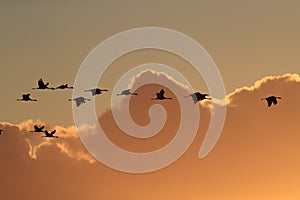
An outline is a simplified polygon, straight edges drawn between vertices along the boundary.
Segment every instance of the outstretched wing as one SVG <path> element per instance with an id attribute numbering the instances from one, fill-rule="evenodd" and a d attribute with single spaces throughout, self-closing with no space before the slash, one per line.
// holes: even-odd
<path id="1" fill-rule="evenodd" d="M 30 94 L 24 94 L 22 95 L 23 99 L 30 99 Z"/>
<path id="2" fill-rule="evenodd" d="M 102 94 L 102 90 L 100 88 L 96 88 L 95 90 L 94 88 L 93 95 L 94 96 L 98 94 Z"/>
<path id="3" fill-rule="evenodd" d="M 165 91 L 162 89 L 161 89 L 159 93 L 156 93 L 157 97 L 157 99 L 163 99 Z"/>
<path id="4" fill-rule="evenodd" d="M 57 86 L 56 89 L 63 89 L 64 85 L 59 85 L 61 86 Z"/>
<path id="5" fill-rule="evenodd" d="M 43 87 L 45 85 L 42 79 L 42 77 L 38 82 L 38 86 L 41 87 Z"/>
<path id="6" fill-rule="evenodd" d="M 75 101 L 76 103 L 77 108 L 78 107 L 84 102 L 80 99 L 76 99 Z"/>
<path id="7" fill-rule="evenodd" d="M 93 94 L 91 95 L 94 96 L 97 94 L 97 88 L 92 89 L 88 90 L 89 91 Z"/>
<path id="8" fill-rule="evenodd" d="M 44 129 L 45 126 L 41 126 L 39 129 L 41 130 Z"/>
<path id="9" fill-rule="evenodd" d="M 195 104 L 196 103 L 198 102 L 197 93 L 192 93 L 194 94 L 190 94 L 190 95 L 192 98 Z"/>
<path id="10" fill-rule="evenodd" d="M 54 135 L 56 132 L 56 130 L 54 130 L 49 134 Z"/>
<path id="11" fill-rule="evenodd" d="M 45 131 L 44 132 L 46 136 L 46 137 L 50 135 L 48 131 L 47 130 Z"/>
<path id="12" fill-rule="evenodd" d="M 35 131 L 39 130 L 38 126 L 36 125 L 34 125 L 34 129 Z"/>
<path id="13" fill-rule="evenodd" d="M 122 94 L 126 95 L 130 94 L 130 89 L 125 89 L 127 90 L 123 90 L 122 93 Z"/>
<path id="14" fill-rule="evenodd" d="M 269 107 L 272 105 L 272 101 L 271 100 L 267 100 L 268 104 L 268 108 Z"/>
<path id="15" fill-rule="evenodd" d="M 165 91 L 162 89 L 161 89 L 159 94 L 162 96 L 164 96 Z"/>

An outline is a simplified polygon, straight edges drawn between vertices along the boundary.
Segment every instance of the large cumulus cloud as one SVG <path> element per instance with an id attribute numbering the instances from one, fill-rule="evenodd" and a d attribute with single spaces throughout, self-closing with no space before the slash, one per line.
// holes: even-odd
<path id="1" fill-rule="evenodd" d="M 286 74 L 281 76 L 267 77 L 257 82 L 252 86 L 239 89 L 227 96 L 228 102 L 228 110 L 224 129 L 217 144 L 210 155 L 201 160 L 197 157 L 210 117 L 210 113 L 206 107 L 200 107 L 201 116 L 199 130 L 193 144 L 181 158 L 169 167 L 153 173 L 137 175 L 122 173 L 111 169 L 98 162 L 91 164 L 89 158 L 81 155 L 89 155 L 82 146 L 77 144 L 74 140 L 78 140 L 74 127 L 65 128 L 47 125 L 46 128 L 50 130 L 57 128 L 59 139 L 49 140 L 40 137 L 38 133 L 34 134 L 28 133 L 34 123 L 42 123 L 38 121 L 29 121 L 19 124 L 1 123 L 1 128 L 6 129 L 0 137 L 0 157 L 1 161 L 0 170 L 1 182 L 0 193 L 2 199 L 122 199 L 229 199 L 299 199 L 300 162 L 299 155 L 300 150 L 299 117 L 300 88 L 299 75 L 293 74 Z M 172 132 L 178 127 L 167 124 L 160 137 L 153 138 L 146 144 L 138 146 L 139 139 L 119 137 L 122 133 L 112 121 L 109 111 L 98 119 L 105 128 L 116 131 L 115 135 L 109 136 L 122 147 L 128 145 L 127 149 L 141 151 L 158 148 L 170 140 L 173 135 L 165 136 Z M 259 99 L 269 95 L 276 95 L 284 97 L 276 106 L 268 108 L 265 102 Z M 161 86 L 151 85 L 147 89 L 157 90 Z M 143 126 L 143 120 L 137 117 L 135 121 Z M 171 109 L 178 104 L 165 105 Z M 64 144 L 68 147 L 60 147 L 56 143 Z M 178 113 L 172 116 L 176 122 Z M 47 143 L 40 146 L 40 140 Z"/>

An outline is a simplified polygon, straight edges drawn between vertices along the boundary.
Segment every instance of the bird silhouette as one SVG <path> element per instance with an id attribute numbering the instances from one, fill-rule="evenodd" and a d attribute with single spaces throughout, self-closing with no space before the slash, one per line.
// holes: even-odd
<path id="1" fill-rule="evenodd" d="M 191 94 L 185 97 L 192 97 L 192 98 L 195 104 L 196 103 L 199 101 L 201 101 L 207 99 L 211 100 L 212 98 L 206 96 L 210 96 L 207 94 L 203 94 L 199 92 L 198 92 Z"/>
<path id="2" fill-rule="evenodd" d="M 271 107 L 273 105 L 271 104 L 276 105 L 278 103 L 277 100 L 278 99 L 282 99 L 282 97 L 270 96 L 268 97 L 260 99 L 262 100 L 266 100 L 268 104 L 268 107 Z"/>
<path id="3" fill-rule="evenodd" d="M 68 86 L 68 84 L 63 84 L 59 86 L 54 89 L 73 89 L 73 87 L 72 86 Z"/>
<path id="4" fill-rule="evenodd" d="M 82 97 L 78 97 L 73 99 L 69 99 L 69 101 L 75 101 L 76 102 L 76 106 L 78 107 L 83 104 L 87 102 L 88 101 L 89 101 L 91 100 L 87 98 L 80 96 Z"/>
<path id="5" fill-rule="evenodd" d="M 17 101 L 37 101 L 37 99 L 32 99 L 30 98 L 30 94 L 23 94 L 21 99 L 17 99 Z"/>
<path id="6" fill-rule="evenodd" d="M 165 91 L 162 89 L 161 89 L 159 93 L 156 93 L 157 98 L 156 96 L 156 98 L 151 98 L 151 100 L 160 100 L 171 99 L 173 98 L 168 98 L 164 96 Z"/>
<path id="7" fill-rule="evenodd" d="M 109 90 L 106 89 L 95 88 L 88 90 L 83 90 L 86 92 L 91 92 L 92 93 L 92 97 L 93 96 L 100 94 L 98 95 L 102 94 L 103 91 L 107 92 Z"/>
<path id="8" fill-rule="evenodd" d="M 123 90 L 121 93 L 117 94 L 117 96 L 124 95 L 139 95 L 137 93 L 133 93 L 132 94 L 131 89 L 125 89 L 127 90 Z"/>
<path id="9" fill-rule="evenodd" d="M 34 130 L 30 131 L 31 132 L 45 132 L 43 131 L 44 127 L 44 126 L 39 127 L 36 125 L 34 125 Z"/>
<path id="10" fill-rule="evenodd" d="M 54 136 L 54 135 L 56 132 L 56 130 L 54 130 L 51 132 L 50 133 L 46 130 L 45 132 L 44 130 L 45 136 L 41 136 L 43 137 L 56 138 L 60 138 L 58 136 Z"/>
<path id="11" fill-rule="evenodd" d="M 0 129 L 0 136 L 4 130 Z"/>
<path id="12" fill-rule="evenodd" d="M 34 89 L 38 89 L 42 90 L 49 89 L 54 90 L 54 88 L 50 88 L 48 87 L 49 83 L 48 81 L 46 84 L 45 84 L 42 79 L 43 78 L 39 79 L 38 83 L 38 87 L 36 88 L 31 88 Z"/>

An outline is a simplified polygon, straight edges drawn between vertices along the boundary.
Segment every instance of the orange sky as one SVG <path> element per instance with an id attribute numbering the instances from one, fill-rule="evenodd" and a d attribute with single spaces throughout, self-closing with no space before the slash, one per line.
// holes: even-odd
<path id="1" fill-rule="evenodd" d="M 231 0 L 221 2 L 209 1 L 198 1 L 166 0 L 162 2 L 154 1 L 55 1 L 39 2 L 29 1 L 0 1 L 1 36 L 0 41 L 0 89 L 1 93 L 0 116 L 0 129 L 5 129 L 0 138 L 0 199 L 52 199 L 76 200 L 87 199 L 128 199 L 132 200 L 175 199 L 236 200 L 243 199 L 280 200 L 285 199 L 298 200 L 300 196 L 299 184 L 300 176 L 299 141 L 300 63 L 299 59 L 300 45 L 299 2 L 288 0 L 245 1 Z M 85 149 L 78 136 L 73 119 L 71 102 L 67 101 L 72 95 L 72 91 L 32 91 L 41 77 L 53 87 L 65 83 L 74 84 L 77 72 L 82 62 L 95 46 L 114 34 L 133 28 L 150 26 L 173 29 L 188 35 L 204 47 L 217 65 L 223 78 L 227 96 L 227 112 L 225 124 L 220 138 L 210 154 L 202 160 L 197 157 L 207 130 L 211 115 L 209 102 L 198 104 L 201 116 L 197 135 L 190 148 L 175 162 L 161 170 L 144 174 L 129 174 L 112 169 L 99 162 Z M 157 135 L 145 140 L 127 136 L 118 128 L 112 118 L 110 98 L 114 97 L 112 90 L 117 80 L 126 72 L 136 66 L 146 63 L 160 63 L 170 66 L 182 74 L 192 85 L 196 91 L 209 92 L 202 78 L 187 61 L 169 52 L 148 49 L 128 53 L 115 60 L 105 72 L 98 85 L 102 88 L 108 88 L 109 92 L 96 98 L 96 109 L 99 121 L 108 136 L 114 143 L 127 150 L 135 152 L 145 152 L 158 149 L 173 139 L 180 119 L 180 113 L 177 101 L 160 102 L 166 109 L 169 116 L 164 127 Z M 138 124 L 144 125 L 149 122 L 148 111 L 153 102 L 148 100 L 162 87 L 151 83 L 136 90 L 140 95 L 132 97 L 130 104 L 131 115 Z M 44 124 L 48 130 L 56 129 L 59 139 L 45 139 L 38 133 L 29 133 L 34 124 Z M 270 95 L 283 96 L 276 106 L 270 108 L 260 99 Z M 38 102 L 21 102 L 15 101 L 24 93 L 31 93 L 33 98 L 38 98 Z M 166 95 L 173 97 L 172 91 L 166 89 Z"/>

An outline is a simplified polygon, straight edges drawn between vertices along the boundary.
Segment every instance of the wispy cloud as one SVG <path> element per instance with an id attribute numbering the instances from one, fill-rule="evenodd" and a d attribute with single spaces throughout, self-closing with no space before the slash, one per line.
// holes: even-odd
<path id="1" fill-rule="evenodd" d="M 77 130 L 75 126 L 66 127 L 58 126 L 53 126 L 49 124 L 45 123 L 40 120 L 34 120 L 30 119 L 19 124 L 13 124 L 6 122 L 1 122 L 0 124 L 3 129 L 8 129 L 11 127 L 15 127 L 18 129 L 14 129 L 15 134 L 19 135 L 28 144 L 29 150 L 28 155 L 33 159 L 38 159 L 38 153 L 42 148 L 47 147 L 51 147 L 60 149 L 61 153 L 75 159 L 88 161 L 90 163 L 94 163 L 95 161 L 91 155 L 85 150 L 78 137 Z M 40 125 L 38 126 L 44 125 L 46 130 L 56 130 L 56 134 L 60 138 L 46 138 L 42 137 L 44 133 L 34 133 L 30 132 L 35 124 Z"/>

